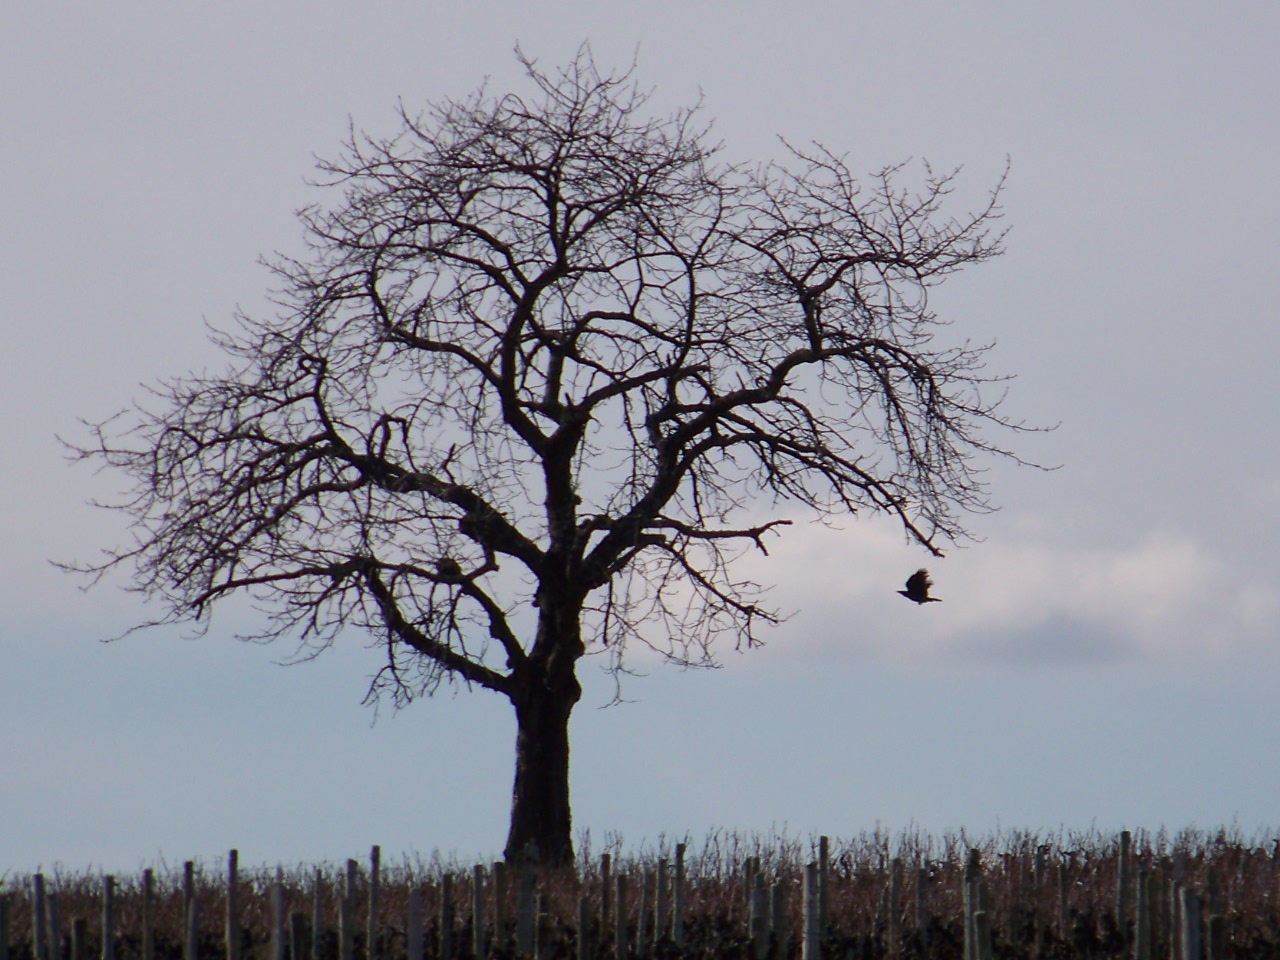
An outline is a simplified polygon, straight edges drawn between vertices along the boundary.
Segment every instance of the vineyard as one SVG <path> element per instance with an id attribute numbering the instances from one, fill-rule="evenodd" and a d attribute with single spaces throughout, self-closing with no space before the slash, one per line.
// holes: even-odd
<path id="1" fill-rule="evenodd" d="M 5 875 L 0 890 L 0 960 L 603 960 L 857 960 L 879 958 L 969 960 L 1132 957 L 1138 960 L 1189 960 L 1280 956 L 1280 841 L 1187 831 L 1174 836 L 1139 831 L 1112 836 L 1009 833 L 987 838 L 870 833 L 848 841 L 714 833 L 700 844 L 666 842 L 624 856 L 620 841 L 598 854 L 584 837 L 576 870 L 548 873 L 520 864 L 383 863 L 377 846 L 366 860 L 308 868 L 244 869 L 235 850 L 217 866 L 194 862 L 124 877 L 62 872 Z"/>

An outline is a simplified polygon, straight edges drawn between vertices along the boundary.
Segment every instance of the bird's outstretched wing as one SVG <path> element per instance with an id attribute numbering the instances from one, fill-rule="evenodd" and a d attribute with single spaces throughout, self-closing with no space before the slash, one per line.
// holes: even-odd
<path id="1" fill-rule="evenodd" d="M 923 598 L 928 596 L 929 589 L 933 586 L 933 582 L 930 577 L 926 569 L 922 568 L 908 578 L 906 585 L 908 592 L 915 596 Z"/>
<path id="2" fill-rule="evenodd" d="M 926 569 L 922 568 L 908 578 L 905 585 L 907 589 L 898 591 L 902 595 L 919 604 L 930 602 L 939 602 L 938 598 L 929 597 L 929 590 L 933 583 Z"/>

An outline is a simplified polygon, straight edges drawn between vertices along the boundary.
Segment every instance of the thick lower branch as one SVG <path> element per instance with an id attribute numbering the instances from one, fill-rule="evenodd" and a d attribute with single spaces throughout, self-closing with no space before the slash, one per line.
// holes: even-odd
<path id="1" fill-rule="evenodd" d="M 497 672 L 471 659 L 426 635 L 405 619 L 391 590 L 379 575 L 377 566 L 371 562 L 364 564 L 361 572 L 367 586 L 377 602 L 384 621 L 389 631 L 399 640 L 438 663 L 447 670 L 485 688 L 511 696 L 514 689 L 512 678 Z"/>

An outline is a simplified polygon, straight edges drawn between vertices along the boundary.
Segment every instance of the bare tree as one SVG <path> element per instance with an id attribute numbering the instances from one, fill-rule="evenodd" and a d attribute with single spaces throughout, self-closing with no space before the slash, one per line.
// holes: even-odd
<path id="1" fill-rule="evenodd" d="M 960 519 L 988 504 L 972 458 L 1008 454 L 987 434 L 1020 427 L 998 411 L 1002 392 L 984 372 L 985 346 L 937 345 L 929 289 L 956 270 L 999 254 L 998 186 L 974 214 L 943 213 L 955 176 L 893 166 L 863 181 L 826 148 L 788 149 L 786 163 L 749 167 L 722 163 L 696 108 L 653 118 L 630 73 L 602 75 L 585 47 L 565 69 L 547 73 L 521 54 L 531 85 L 528 95 L 479 93 L 411 116 L 390 140 L 353 133 L 338 160 L 320 163 L 323 185 L 341 191 L 341 202 L 300 212 L 310 246 L 305 259 L 276 258 L 278 313 L 266 318 L 242 316 L 215 340 L 233 360 L 230 373 L 162 381 L 149 403 L 95 426 L 77 454 L 129 475 L 133 544 L 79 569 L 98 575 L 118 566 L 164 612 L 149 624 L 186 621 L 205 627 L 219 600 L 249 594 L 265 612 L 260 641 L 291 637 L 315 654 L 346 630 L 374 635 L 387 660 L 370 689 L 404 703 L 449 679 L 503 694 L 517 712 L 516 770 L 507 857 L 531 851 L 545 863 L 571 860 L 568 718 L 581 695 L 577 664 L 590 651 L 620 672 L 627 649 L 641 643 L 682 664 L 711 665 L 717 643 L 750 648 L 777 614 L 761 604 L 760 587 L 733 575 L 730 562 L 791 522 L 763 512 L 787 503 L 807 517 L 888 512 L 929 552 L 966 534 Z"/>

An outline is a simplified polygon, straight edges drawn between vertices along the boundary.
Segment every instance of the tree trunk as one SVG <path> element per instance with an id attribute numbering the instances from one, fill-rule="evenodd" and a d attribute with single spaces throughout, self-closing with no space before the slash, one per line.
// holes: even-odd
<path id="1" fill-rule="evenodd" d="M 582 693 L 573 672 L 556 681 L 548 680 L 530 682 L 520 696 L 513 698 L 517 720 L 516 761 L 510 829 L 504 855 L 509 862 L 528 856 L 543 866 L 570 866 L 573 861 L 569 785 L 569 742 L 568 725 L 571 711 Z"/>

